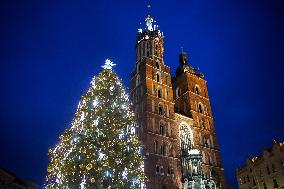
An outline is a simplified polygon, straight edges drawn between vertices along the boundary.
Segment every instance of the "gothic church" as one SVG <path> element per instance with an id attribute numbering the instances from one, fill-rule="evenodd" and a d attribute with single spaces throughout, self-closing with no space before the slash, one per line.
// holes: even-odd
<path id="1" fill-rule="evenodd" d="M 163 43 L 164 37 L 159 28 L 153 24 L 153 19 L 149 13 L 146 19 L 146 27 L 143 29 L 138 29 L 136 44 L 136 63 L 131 75 L 131 89 L 130 93 L 139 125 L 138 134 L 144 147 L 145 161 L 144 168 L 148 181 L 146 184 L 147 189 L 172 189 L 185 188 L 184 183 L 188 176 L 193 175 L 190 171 L 192 165 L 188 160 L 188 151 L 191 149 L 198 149 L 202 158 L 200 166 L 202 167 L 202 178 L 211 178 L 216 184 L 217 188 L 225 188 L 224 170 L 222 166 L 220 152 L 218 147 L 208 92 L 204 75 L 189 64 L 186 53 L 182 52 L 179 56 L 179 66 L 173 78 L 170 74 L 170 68 L 165 64 L 163 56 L 164 52 L 164 47 Z"/>

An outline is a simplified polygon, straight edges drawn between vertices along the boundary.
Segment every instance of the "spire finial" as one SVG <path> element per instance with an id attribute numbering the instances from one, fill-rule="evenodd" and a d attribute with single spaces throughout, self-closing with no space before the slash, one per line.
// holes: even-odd
<path id="1" fill-rule="evenodd" d="M 183 46 L 181 46 L 180 49 L 181 49 L 181 53 L 185 52 L 183 50 Z"/>
<path id="2" fill-rule="evenodd" d="M 148 12 L 148 16 L 150 16 L 150 0 L 148 0 L 148 6 L 147 4 Z"/>

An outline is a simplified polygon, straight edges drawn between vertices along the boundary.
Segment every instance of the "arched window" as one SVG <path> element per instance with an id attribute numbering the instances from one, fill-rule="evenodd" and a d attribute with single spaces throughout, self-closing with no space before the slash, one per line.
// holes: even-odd
<path id="1" fill-rule="evenodd" d="M 176 96 L 177 98 L 181 96 L 181 90 L 182 89 L 178 88 L 176 90 Z"/>
<path id="2" fill-rule="evenodd" d="M 157 82 L 161 83 L 161 73 L 159 72 L 157 72 L 156 77 Z"/>
<path id="3" fill-rule="evenodd" d="M 160 153 L 161 155 L 165 155 L 165 148 L 166 148 L 165 144 L 162 144 L 160 147 Z"/>
<path id="4" fill-rule="evenodd" d="M 160 129 L 160 135 L 164 135 L 165 131 L 165 129 L 164 124 L 160 121 L 159 125 Z"/>
<path id="5" fill-rule="evenodd" d="M 157 153 L 158 143 L 155 139 L 154 144 L 154 153 Z"/>
<path id="6" fill-rule="evenodd" d="M 187 154 L 188 149 L 190 149 L 193 141 L 192 139 L 193 139 L 192 131 L 189 125 L 185 124 L 186 123 L 181 123 L 179 130 L 180 146 L 181 151 L 182 155 L 185 154 Z"/>
<path id="7" fill-rule="evenodd" d="M 163 104 L 159 104 L 159 108 L 158 106 L 159 111 L 159 115 L 164 115 L 164 109 L 162 105 Z"/>
<path id="8" fill-rule="evenodd" d="M 160 88 L 159 87 L 157 92 L 158 98 L 162 98 L 162 89 Z"/>
<path id="9" fill-rule="evenodd" d="M 136 78 L 136 85 L 137 87 L 140 83 L 140 75 L 138 74 Z"/>
<path id="10" fill-rule="evenodd" d="M 159 62 L 160 61 L 156 61 L 156 69 L 161 70 L 161 66 Z"/>
<path id="11" fill-rule="evenodd" d="M 198 105 L 198 111 L 199 113 L 203 113 L 204 111 L 203 106 L 200 102 Z"/>
<path id="12" fill-rule="evenodd" d="M 195 93 L 199 95 L 200 95 L 200 93 L 201 91 L 199 86 L 197 84 L 195 87 Z"/>

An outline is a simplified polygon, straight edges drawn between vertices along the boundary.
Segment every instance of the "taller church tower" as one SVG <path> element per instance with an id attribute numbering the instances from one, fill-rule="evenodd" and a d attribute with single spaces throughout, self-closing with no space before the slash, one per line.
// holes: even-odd
<path id="1" fill-rule="evenodd" d="M 190 66 L 185 53 L 180 54 L 180 65 L 176 72 L 176 77 L 172 78 L 170 74 L 170 68 L 164 64 L 164 37 L 158 26 L 153 25 L 154 20 L 149 13 L 145 20 L 147 27 L 138 30 L 135 48 L 136 48 L 136 62 L 135 67 L 131 74 L 131 89 L 130 93 L 139 125 L 138 134 L 144 147 L 145 161 L 145 171 L 148 181 L 146 184 L 147 189 L 174 189 L 183 188 L 183 184 L 189 175 L 191 165 L 187 158 L 188 150 L 194 147 L 202 152 L 203 162 L 203 177 L 214 179 L 219 188 L 225 188 L 225 180 L 219 151 L 214 130 L 213 121 L 208 94 L 205 81 L 203 75 Z"/>
<path id="2" fill-rule="evenodd" d="M 156 189 L 156 188 L 173 189 L 177 188 L 180 181 L 178 170 L 178 149 L 179 144 L 178 139 L 178 132 L 175 120 L 174 108 L 170 68 L 164 64 L 164 60 L 163 56 L 164 52 L 164 47 L 163 43 L 164 37 L 157 25 L 153 25 L 153 19 L 149 14 L 146 19 L 146 28 L 138 30 L 136 45 L 136 61 L 135 68 L 131 75 L 131 90 L 130 94 L 133 102 L 140 127 L 138 133 L 145 148 L 146 159 L 145 162 L 145 171 L 149 181 L 147 184 L 147 188 Z"/>

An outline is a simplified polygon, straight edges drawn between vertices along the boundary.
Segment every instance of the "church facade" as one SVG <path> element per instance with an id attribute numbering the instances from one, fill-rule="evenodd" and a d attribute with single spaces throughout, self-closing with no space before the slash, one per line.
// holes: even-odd
<path id="1" fill-rule="evenodd" d="M 182 52 L 179 56 L 179 66 L 175 73 L 174 77 L 171 76 L 170 69 L 164 62 L 164 36 L 158 27 L 153 24 L 153 19 L 149 14 L 145 20 L 146 24 L 145 29 L 138 29 L 136 44 L 136 60 L 135 67 L 131 74 L 131 85 L 130 94 L 134 107 L 139 126 L 137 133 L 141 140 L 144 147 L 145 162 L 144 167 L 148 181 L 146 184 L 147 189 L 171 189 L 184 188 L 184 184 L 191 172 L 190 170 L 192 166 L 188 160 L 188 151 L 193 148 L 199 150 L 202 156 L 202 177 L 207 178 L 211 178 L 216 184 L 217 188 L 226 188 L 225 182 L 224 171 L 222 165 L 220 152 L 218 146 L 208 92 L 204 75 L 191 66 L 188 61 L 186 53 Z"/>

